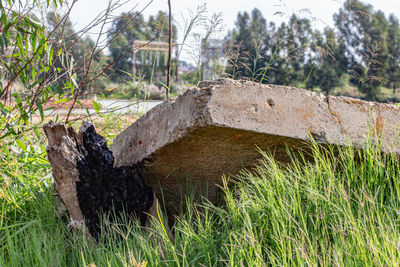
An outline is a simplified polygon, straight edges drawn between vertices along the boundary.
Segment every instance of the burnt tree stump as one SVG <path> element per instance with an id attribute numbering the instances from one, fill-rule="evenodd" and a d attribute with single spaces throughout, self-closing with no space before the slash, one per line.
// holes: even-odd
<path id="1" fill-rule="evenodd" d="M 152 189 L 143 183 L 139 165 L 135 164 L 131 166 L 113 167 L 114 161 L 114 156 L 107 146 L 105 138 L 97 134 L 93 124 L 84 121 L 77 135 L 73 129 L 61 123 L 57 124 L 50 122 L 43 127 L 48 140 L 47 154 L 52 167 L 55 189 L 70 214 L 70 222 L 68 226 L 72 228 L 81 228 L 85 224 L 93 236 L 98 236 L 101 219 L 104 213 L 120 216 L 122 212 L 139 219 L 141 224 L 145 225 L 148 213 L 154 201 L 154 195 Z"/>

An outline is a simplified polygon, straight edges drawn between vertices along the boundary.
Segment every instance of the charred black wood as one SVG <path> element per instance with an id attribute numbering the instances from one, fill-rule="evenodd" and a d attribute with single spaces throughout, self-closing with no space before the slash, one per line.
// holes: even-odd
<path id="1" fill-rule="evenodd" d="M 104 214 L 110 214 L 110 220 L 116 219 L 124 213 L 129 217 L 133 217 L 140 220 L 141 225 L 145 225 L 147 218 L 147 214 L 154 201 L 154 195 L 152 189 L 143 183 L 139 165 L 114 168 L 114 156 L 107 146 L 106 139 L 102 136 L 97 134 L 92 123 L 84 122 L 77 136 L 72 128 L 67 128 L 63 125 L 50 122 L 43 127 L 49 140 L 48 155 L 52 167 L 56 190 L 67 208 L 71 216 L 71 223 L 79 225 L 79 221 L 83 220 L 92 235 L 96 237 L 100 234 L 100 223 Z"/>

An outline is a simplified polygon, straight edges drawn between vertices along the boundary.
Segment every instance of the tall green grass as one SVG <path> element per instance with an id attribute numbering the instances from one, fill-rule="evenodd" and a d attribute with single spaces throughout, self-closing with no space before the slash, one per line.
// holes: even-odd
<path id="1" fill-rule="evenodd" d="M 369 142 L 363 151 L 350 147 L 340 148 L 312 144 L 312 162 L 307 162 L 303 156 L 291 153 L 291 161 L 284 165 L 277 163 L 267 152 L 262 152 L 262 159 L 255 169 L 244 171 L 236 177 L 226 177 L 221 187 L 225 202 L 217 206 L 205 201 L 197 205 L 188 197 L 186 213 L 177 217 L 173 232 L 174 236 L 170 238 L 162 214 L 153 219 L 150 227 L 145 229 L 138 227 L 136 223 L 126 219 L 111 226 L 105 219 L 103 239 L 97 242 L 84 234 L 66 231 L 66 221 L 56 213 L 52 203 L 53 189 L 40 177 L 24 176 L 3 187 L 3 196 L 0 200 L 2 211 L 0 222 L 0 266 L 88 266 L 92 264 L 99 266 L 150 266 L 272 266 L 304 265 L 321 266 L 397 266 L 400 262 L 400 212 L 399 208 L 400 186 L 400 169 L 397 156 L 393 154 L 382 154 L 379 146 Z"/>

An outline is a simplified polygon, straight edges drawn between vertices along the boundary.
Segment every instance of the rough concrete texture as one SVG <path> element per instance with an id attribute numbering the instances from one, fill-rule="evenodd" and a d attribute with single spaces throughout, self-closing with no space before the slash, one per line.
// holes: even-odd
<path id="1" fill-rule="evenodd" d="M 122 166 L 142 162 L 146 168 L 144 179 L 155 191 L 159 198 L 164 198 L 170 208 L 179 207 L 183 192 L 189 188 L 187 184 L 197 184 L 196 192 L 214 198 L 216 189 L 214 185 L 221 182 L 223 173 L 236 174 L 241 168 L 251 166 L 261 157 L 255 146 L 265 150 L 269 150 L 278 160 L 287 161 L 286 147 L 297 149 L 304 148 L 311 134 L 317 142 L 341 145 L 352 144 L 356 146 L 362 146 L 371 130 L 375 128 L 375 134 L 382 136 L 383 149 L 389 149 L 398 138 L 396 134 L 400 116 L 400 108 L 393 105 L 375 103 L 344 97 L 326 96 L 301 89 L 274 85 L 262 85 L 247 81 L 236 81 L 227 79 L 209 82 L 201 82 L 198 87 L 187 91 L 175 100 L 167 101 L 155 107 L 116 137 L 111 148 L 115 157 L 115 166 Z"/>

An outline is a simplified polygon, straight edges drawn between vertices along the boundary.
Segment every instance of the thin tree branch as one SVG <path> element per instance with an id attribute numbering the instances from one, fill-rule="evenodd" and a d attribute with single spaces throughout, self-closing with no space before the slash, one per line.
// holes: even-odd
<path id="1" fill-rule="evenodd" d="M 167 76 L 167 81 L 166 96 L 168 100 L 169 98 L 169 93 L 171 84 L 170 81 L 171 64 L 172 46 L 172 16 L 171 5 L 170 0 L 168 0 L 169 14 L 169 42 L 168 57 Z"/>

